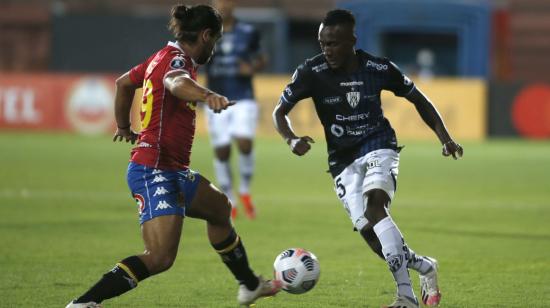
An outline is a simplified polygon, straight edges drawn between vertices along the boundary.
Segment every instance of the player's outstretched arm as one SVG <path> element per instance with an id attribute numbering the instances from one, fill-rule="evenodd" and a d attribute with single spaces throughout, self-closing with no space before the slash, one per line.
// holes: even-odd
<path id="1" fill-rule="evenodd" d="M 226 97 L 218 94 L 200 85 L 196 82 L 186 73 L 182 71 L 174 71 L 174 72 L 167 74 L 164 80 L 164 84 L 167 90 L 171 92 L 175 96 L 182 100 L 190 102 L 205 102 L 214 112 L 218 113 L 230 106 L 234 104 L 234 102 L 230 102 Z"/>
<path id="2" fill-rule="evenodd" d="M 299 156 L 301 156 L 305 154 L 311 149 L 311 145 L 308 143 L 314 143 L 314 141 L 311 137 L 307 136 L 299 137 L 294 133 L 291 127 L 291 122 L 287 115 L 292 109 L 293 106 L 289 104 L 285 104 L 280 100 L 272 114 L 275 128 L 279 133 L 285 140 L 290 147 L 293 153 Z"/>
<path id="3" fill-rule="evenodd" d="M 443 146 L 442 153 L 445 156 L 452 156 L 455 160 L 463 156 L 463 149 L 460 144 L 456 143 L 451 137 L 439 113 L 435 107 L 425 95 L 419 90 L 416 87 L 411 93 L 406 96 L 407 99 L 414 104 L 418 112 L 423 120 L 436 134 Z"/>
<path id="4" fill-rule="evenodd" d="M 130 112 L 135 91 L 139 86 L 135 85 L 129 77 L 129 71 L 121 76 L 116 80 L 115 99 L 114 106 L 115 104 L 115 118 L 117 125 L 117 130 L 114 135 L 113 141 L 121 141 L 125 140 L 127 142 L 135 143 L 137 136 L 137 134 L 131 130 Z"/>

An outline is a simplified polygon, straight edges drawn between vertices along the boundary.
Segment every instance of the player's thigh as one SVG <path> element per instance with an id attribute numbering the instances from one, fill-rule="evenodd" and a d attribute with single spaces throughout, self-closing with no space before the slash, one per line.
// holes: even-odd
<path id="1" fill-rule="evenodd" d="M 334 178 L 334 188 L 338 197 L 342 203 L 352 223 L 357 230 L 361 230 L 366 226 L 368 222 L 364 215 L 365 211 L 365 207 L 362 195 L 362 186 L 363 174 L 353 163 L 345 168 L 339 175 Z"/>
<path id="2" fill-rule="evenodd" d="M 230 214 L 231 206 L 228 198 L 208 180 L 201 176 L 198 185 L 196 193 L 190 204 L 186 209 L 186 215 L 190 217 L 203 219 L 213 223 L 224 223 L 222 224 L 230 223 Z"/>
<path id="3" fill-rule="evenodd" d="M 369 192 L 375 190 L 380 190 L 385 192 L 391 201 L 394 197 L 397 186 L 397 180 L 399 161 L 399 154 L 395 151 L 391 149 L 383 149 L 374 151 L 367 154 L 361 159 L 361 163 L 366 170 L 366 173 L 362 185 L 363 193 L 368 195 Z"/>
<path id="4" fill-rule="evenodd" d="M 230 130 L 231 120 L 233 117 L 233 112 L 232 108 L 235 106 L 232 106 L 227 109 L 219 113 L 215 113 L 208 108 L 206 112 L 207 116 L 208 129 L 210 136 L 211 143 L 214 148 L 229 145 L 231 142 L 231 132 Z"/>
<path id="5" fill-rule="evenodd" d="M 255 135 L 259 114 L 259 106 L 255 101 L 251 100 L 240 100 L 236 105 L 232 106 L 233 117 L 231 119 L 230 128 L 232 137 L 236 138 L 249 139 L 253 139 Z"/>
<path id="6" fill-rule="evenodd" d="M 164 216 L 159 216 L 147 221 L 142 224 L 142 237 L 145 245 L 146 253 L 160 255 L 176 256 L 180 239 L 183 222 L 183 216 L 177 215 L 166 215 Z"/>

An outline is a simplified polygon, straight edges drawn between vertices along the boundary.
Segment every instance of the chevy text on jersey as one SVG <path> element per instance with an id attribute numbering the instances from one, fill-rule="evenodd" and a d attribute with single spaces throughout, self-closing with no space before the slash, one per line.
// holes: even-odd
<path id="1" fill-rule="evenodd" d="M 240 22 L 236 22 L 231 32 L 225 32 L 219 42 L 217 43 L 215 52 L 211 60 L 206 66 L 208 79 L 208 87 L 215 92 L 224 94 L 230 100 L 234 100 L 253 99 L 254 94 L 253 92 L 252 77 L 240 75 L 239 70 L 240 62 L 243 61 L 249 62 L 259 51 L 260 36 L 258 31 L 251 25 Z"/>
<path id="2" fill-rule="evenodd" d="M 143 93 L 141 111 L 141 131 L 137 145 L 131 152 L 131 161 L 150 167 L 165 170 L 181 170 L 189 167 L 191 150 L 195 132 L 196 103 L 185 102 L 172 95 L 164 86 L 164 79 L 167 74 L 174 71 L 182 71 L 186 73 L 195 81 L 197 76 L 197 66 L 191 58 L 174 42 L 169 42 L 167 46 L 155 53 L 147 60 L 131 69 L 129 77 L 135 85 L 143 85 Z"/>
<path id="3" fill-rule="evenodd" d="M 340 173 L 343 169 L 357 158 L 371 151 L 385 148 L 397 150 L 397 142 L 395 133 L 389 122 L 383 115 L 380 96 L 382 90 L 388 90 L 399 96 L 407 96 L 414 88 L 413 82 L 400 71 L 398 67 L 386 58 L 376 57 L 361 50 L 356 50 L 360 65 L 358 70 L 352 73 L 340 73 L 331 69 L 322 54 L 307 60 L 299 66 L 292 77 L 292 82 L 286 86 L 281 98 L 282 102 L 288 104 L 294 104 L 303 99 L 311 97 L 314 103 L 317 114 L 323 126 L 327 145 L 330 172 L 334 176 Z"/>

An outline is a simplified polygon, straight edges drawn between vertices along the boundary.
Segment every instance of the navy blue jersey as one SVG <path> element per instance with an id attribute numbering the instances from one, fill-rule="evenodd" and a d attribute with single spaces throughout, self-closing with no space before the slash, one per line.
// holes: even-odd
<path id="1" fill-rule="evenodd" d="M 407 96 L 414 88 L 413 82 L 400 71 L 398 67 L 387 59 L 373 56 L 361 50 L 356 50 L 359 61 L 359 69 L 353 73 L 340 73 L 331 69 L 322 54 L 307 60 L 296 69 L 291 82 L 285 89 L 280 100 L 285 104 L 295 104 L 303 99 L 311 97 L 314 103 L 317 114 L 323 126 L 329 155 L 329 168 L 333 176 L 338 175 L 343 169 L 357 158 L 371 151 L 387 148 L 397 150 L 397 142 L 395 133 L 389 122 L 383 115 L 380 96 L 382 90 L 388 90 L 399 96 Z"/>
<path id="2" fill-rule="evenodd" d="M 236 21 L 231 32 L 224 32 L 223 36 L 217 43 L 215 52 L 211 60 L 206 66 L 208 87 L 214 91 L 226 96 L 231 100 L 252 99 L 254 96 L 251 76 L 241 76 L 239 73 L 239 66 L 241 61 L 249 62 L 258 54 L 260 47 L 260 36 L 258 31 L 251 25 Z"/>

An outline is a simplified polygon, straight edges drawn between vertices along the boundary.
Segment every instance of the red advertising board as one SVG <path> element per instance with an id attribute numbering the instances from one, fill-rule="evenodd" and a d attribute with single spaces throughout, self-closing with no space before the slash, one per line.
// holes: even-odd
<path id="1" fill-rule="evenodd" d="M 4 74 L 0 75 L 0 129 L 55 130 L 79 132 L 89 134 L 96 134 L 111 131 L 114 125 L 113 110 L 114 88 L 115 77 L 110 75 L 84 75 L 50 74 Z"/>

